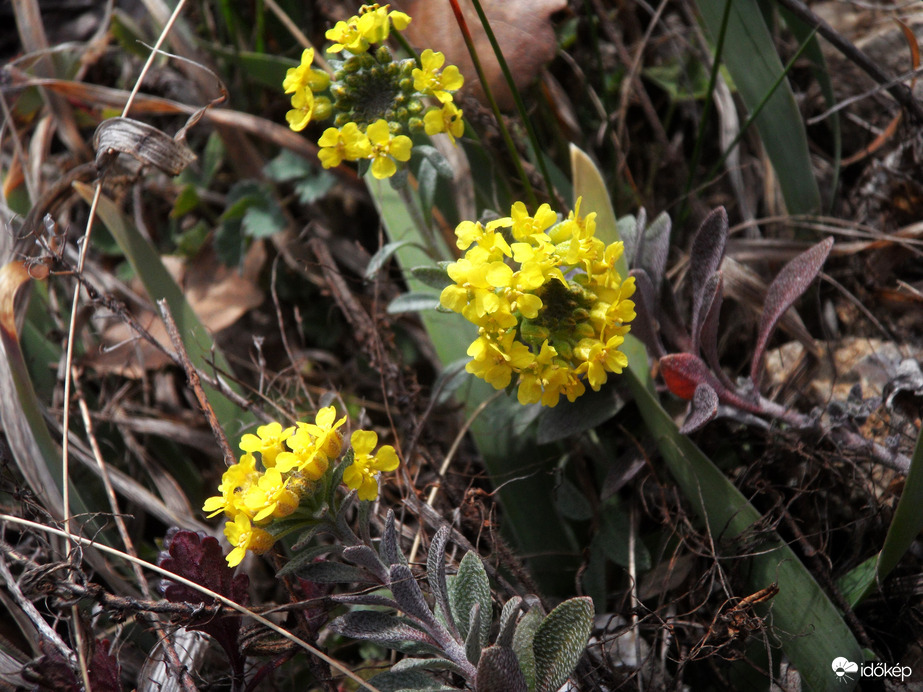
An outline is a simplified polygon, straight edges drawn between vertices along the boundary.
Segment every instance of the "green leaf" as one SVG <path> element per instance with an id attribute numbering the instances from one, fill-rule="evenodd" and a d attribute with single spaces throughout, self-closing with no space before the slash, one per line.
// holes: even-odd
<path id="1" fill-rule="evenodd" d="M 880 552 L 854 569 L 840 580 L 840 585 L 848 602 L 853 606 L 862 601 L 897 565 L 923 529 L 923 430 L 920 431 L 902 493 Z"/>
<path id="2" fill-rule="evenodd" d="M 579 521 L 585 521 L 591 519 L 593 515 L 592 508 L 586 496 L 567 478 L 562 478 L 560 483 L 556 489 L 555 498 L 558 508 L 562 515 L 568 518 Z"/>
<path id="3" fill-rule="evenodd" d="M 387 243 L 380 248 L 371 258 L 364 274 L 365 280 L 373 280 L 382 267 L 390 260 L 397 250 L 411 242 L 406 240 L 398 242 Z"/>
<path id="4" fill-rule="evenodd" d="M 779 78 L 784 78 L 763 106 L 755 123 L 768 156 L 774 166 L 789 214 L 811 214 L 820 211 L 820 193 L 815 179 L 804 125 L 789 83 L 783 76 L 784 69 L 777 52 L 770 32 L 766 25 L 757 0 L 696 0 L 707 29 L 715 38 L 719 35 L 726 2 L 732 2 L 721 59 L 727 67 L 748 110 L 753 113 L 767 98 Z"/>
<path id="5" fill-rule="evenodd" d="M 242 229 L 247 236 L 254 238 L 261 238 L 270 236 L 286 228 L 286 220 L 281 208 L 274 199 L 263 199 L 260 203 L 249 207 L 244 214 L 242 221 Z"/>
<path id="6" fill-rule="evenodd" d="M 471 624 L 471 611 L 475 603 L 479 604 L 481 613 L 479 639 L 481 647 L 487 645 L 491 622 L 491 597 L 488 576 L 481 560 L 475 553 L 470 551 L 463 557 L 456 574 L 449 582 L 449 601 L 452 614 L 462 638 L 467 638 Z"/>
<path id="7" fill-rule="evenodd" d="M 439 305 L 439 297 L 432 293 L 418 292 L 413 292 L 404 294 L 398 296 L 387 305 L 387 314 L 398 314 L 408 312 L 418 312 L 435 310 Z"/>
<path id="8" fill-rule="evenodd" d="M 576 666 L 586 646 L 591 630 L 594 614 L 594 607 L 591 599 L 587 597 L 571 598 L 562 603 L 549 613 L 539 626 L 533 640 L 533 648 L 535 659 L 535 688 L 537 692 L 554 692 L 562 686 Z"/>
<path id="9" fill-rule="evenodd" d="M 332 188 L 336 182 L 336 178 L 325 170 L 315 170 L 310 175 L 306 176 L 295 184 L 295 190 L 302 204 L 311 204 L 323 198 Z"/>
<path id="10" fill-rule="evenodd" d="M 419 281 L 434 289 L 441 290 L 454 282 L 449 276 L 447 272 L 448 263 L 440 263 L 439 267 L 428 266 L 414 267 L 410 270 L 413 277 Z"/>
<path id="11" fill-rule="evenodd" d="M 315 172 L 315 166 L 307 159 L 287 149 L 283 149 L 281 153 L 266 164 L 263 169 L 264 174 L 273 181 L 281 183 L 299 180 Z"/>
<path id="12" fill-rule="evenodd" d="M 512 648 L 516 652 L 520 666 L 530 690 L 535 689 L 536 674 L 535 659 L 533 644 L 535 635 L 545 616 L 536 598 L 529 611 L 519 620 L 513 637 Z"/>
<path id="13" fill-rule="evenodd" d="M 630 519 L 624 506 L 616 495 L 606 500 L 600 508 L 600 538 L 607 557 L 615 563 L 623 567 L 628 567 L 630 559 L 630 544 L 629 540 L 630 524 Z M 639 539 L 634 542 L 635 554 L 635 564 L 637 569 L 643 571 L 650 569 L 651 559 L 648 549 Z"/>

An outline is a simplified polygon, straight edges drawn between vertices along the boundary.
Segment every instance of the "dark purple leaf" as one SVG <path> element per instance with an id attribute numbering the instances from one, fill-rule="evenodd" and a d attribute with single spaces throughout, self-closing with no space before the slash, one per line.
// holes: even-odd
<path id="1" fill-rule="evenodd" d="M 659 295 L 668 256 L 671 227 L 671 221 L 668 213 L 664 212 L 655 218 L 649 226 L 642 231 L 638 250 L 634 266 L 644 270 L 648 273 L 654 289 L 655 295 Z"/>
<path id="2" fill-rule="evenodd" d="M 96 640 L 88 671 L 91 689 L 95 692 L 107 690 L 118 691 L 122 689 L 120 678 L 120 667 L 116 658 L 110 654 L 110 642 L 106 639 Z"/>
<path id="3" fill-rule="evenodd" d="M 213 591 L 241 605 L 249 604 L 249 577 L 245 574 L 234 575 L 233 569 L 229 567 L 217 539 L 200 532 L 171 529 L 165 538 L 164 551 L 158 556 L 158 566 Z M 211 614 L 204 614 L 184 624 L 187 628 L 203 632 L 211 636 L 225 649 L 236 675 L 243 675 L 244 658 L 238 646 L 238 635 L 241 623 L 241 615 L 231 614 L 216 617 Z M 183 584 L 166 579 L 161 581 L 161 589 L 166 599 L 174 603 L 205 604 L 212 605 L 217 601 Z"/>
<path id="4" fill-rule="evenodd" d="M 703 383 L 696 387 L 690 406 L 690 410 L 680 430 L 684 434 L 691 434 L 702 427 L 717 415 L 719 401 L 717 393 L 710 385 Z"/>
<path id="5" fill-rule="evenodd" d="M 698 325 L 701 320 L 700 313 L 702 309 L 705 285 L 709 279 L 719 268 L 724 256 L 728 232 L 728 219 L 726 211 L 723 207 L 718 207 L 709 214 L 699 228 L 693 240 L 689 260 L 689 272 L 692 295 L 692 305 L 691 320 L 693 325 Z"/>
<path id="6" fill-rule="evenodd" d="M 699 311 L 693 314 L 693 320 L 690 328 L 690 332 L 692 340 L 692 352 L 698 353 L 702 339 L 702 327 L 708 315 L 717 299 L 720 305 L 721 298 L 718 293 L 722 279 L 720 272 L 716 272 L 708 278 L 701 291 L 701 303 Z M 717 329 L 717 322 L 714 327 Z"/>
<path id="7" fill-rule="evenodd" d="M 426 601 L 419 585 L 416 581 L 409 567 L 405 565 L 397 564 L 390 567 L 390 587 L 395 600 L 405 614 L 422 624 L 428 632 L 434 632 L 434 628 L 441 628 Z"/>
<path id="8" fill-rule="evenodd" d="M 631 333 L 643 342 L 656 358 L 666 353 L 658 334 L 659 330 L 658 317 L 658 304 L 650 278 L 644 269 L 632 269 L 628 275 L 635 278 L 636 292 L 633 296 L 636 308 L 636 316 L 631 325 Z"/>
<path id="9" fill-rule="evenodd" d="M 758 331 L 758 338 L 751 365 L 751 379 L 756 387 L 762 367 L 762 359 L 765 349 L 778 321 L 795 300 L 803 294 L 819 273 L 833 245 L 833 237 L 828 237 L 794 258 L 784 266 L 768 288 Z"/>
<path id="10" fill-rule="evenodd" d="M 83 689 L 83 685 L 78 683 L 78 677 L 59 650 L 43 639 L 38 643 L 42 656 L 31 665 L 37 675 L 35 689 L 50 690 L 57 692 L 78 692 Z M 90 641 L 91 653 L 88 671 L 90 686 L 93 691 L 119 692 L 122 688 L 120 677 L 120 667 L 116 658 L 109 653 L 111 643 L 106 639 Z"/>
<path id="11" fill-rule="evenodd" d="M 370 547 L 363 545 L 346 547 L 342 553 L 343 558 L 363 568 L 377 577 L 382 584 L 387 584 L 388 574 L 387 570 L 380 560 L 376 552 Z"/>
<path id="12" fill-rule="evenodd" d="M 492 646 L 483 650 L 478 664 L 477 675 L 477 692 L 527 692 L 528 686 L 519 664 L 516 653 L 511 648 L 496 646 Z"/>
<path id="13" fill-rule="evenodd" d="M 723 273 L 719 270 L 713 277 L 717 284 L 714 290 L 714 296 L 704 314 L 699 332 L 700 347 L 706 361 L 723 385 L 730 390 L 734 390 L 734 385 L 721 368 L 718 355 L 718 330 L 721 307 L 723 300 Z"/>
<path id="14" fill-rule="evenodd" d="M 435 642 L 424 632 L 408 624 L 397 617 L 386 613 L 374 611 L 353 611 L 337 618 L 330 623 L 329 629 L 341 635 L 355 639 L 368 640 L 387 645 L 403 641 L 409 641 L 436 647 Z"/>

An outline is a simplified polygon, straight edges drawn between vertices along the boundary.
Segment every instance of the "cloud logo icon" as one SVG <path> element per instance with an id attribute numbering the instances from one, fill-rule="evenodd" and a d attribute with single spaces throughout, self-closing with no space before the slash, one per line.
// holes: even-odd
<path id="1" fill-rule="evenodd" d="M 859 668 L 858 664 L 850 661 L 844 657 L 838 657 L 832 661 L 832 668 L 835 674 L 839 678 L 843 678 L 848 673 L 854 673 L 858 672 Z"/>

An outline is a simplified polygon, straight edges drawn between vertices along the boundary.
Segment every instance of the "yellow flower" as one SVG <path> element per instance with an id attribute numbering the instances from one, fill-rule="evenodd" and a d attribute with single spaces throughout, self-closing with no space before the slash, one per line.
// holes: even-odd
<path id="1" fill-rule="evenodd" d="M 353 16 L 349 20 L 336 22 L 336 25 L 325 33 L 325 37 L 334 43 L 327 48 L 327 52 L 336 53 L 343 51 L 345 49 L 354 54 L 365 53 L 368 49 L 369 43 L 361 33 L 358 25 L 359 17 Z"/>
<path id="2" fill-rule="evenodd" d="M 271 548 L 274 542 L 273 537 L 266 531 L 258 527 L 253 526 L 249 517 L 244 514 L 240 514 L 231 522 L 227 522 L 223 533 L 233 548 L 226 558 L 229 566 L 233 567 L 239 564 L 243 559 L 248 549 L 255 554 L 263 554 Z"/>
<path id="3" fill-rule="evenodd" d="M 290 129 L 294 131 L 300 131 L 304 129 L 311 120 L 315 109 L 315 100 L 314 93 L 308 88 L 303 88 L 296 91 L 291 98 L 292 109 L 286 113 L 286 119 L 289 124 Z"/>
<path id="4" fill-rule="evenodd" d="M 384 179 L 393 176 L 397 170 L 395 160 L 405 162 L 410 159 L 412 144 L 410 138 L 404 135 L 393 136 L 390 131 L 388 123 L 385 119 L 380 119 L 368 126 L 366 133 L 372 146 L 371 159 L 372 157 L 371 173 L 377 179 Z"/>
<path id="5" fill-rule="evenodd" d="M 411 18 L 403 12 L 396 11 L 388 12 L 389 5 L 380 6 L 374 5 L 364 5 L 360 10 L 357 26 L 359 32 L 365 40 L 371 43 L 382 43 L 388 38 L 392 24 L 399 31 L 404 29 L 409 25 Z"/>
<path id="6" fill-rule="evenodd" d="M 445 56 L 440 52 L 435 52 L 430 49 L 425 49 L 419 58 L 423 69 L 416 68 L 411 72 L 414 80 L 414 88 L 421 93 L 432 95 L 443 104 L 453 100 L 452 95 L 448 92 L 457 90 L 463 86 L 464 80 L 457 67 L 449 64 L 441 73 L 440 71 L 445 61 Z"/>
<path id="7" fill-rule="evenodd" d="M 358 499 L 368 501 L 376 499 L 378 494 L 378 484 L 377 477 L 379 472 L 391 472 L 399 467 L 399 459 L 393 447 L 389 445 L 382 446 L 375 455 L 371 454 L 378 442 L 378 436 L 374 431 L 356 430 L 351 437 L 351 444 L 354 455 L 352 464 L 344 470 L 343 481 L 350 488 L 358 491 Z"/>
<path id="8" fill-rule="evenodd" d="M 539 403 L 554 407 L 562 395 L 573 401 L 585 392 L 584 379 L 596 391 L 607 381 L 608 373 L 620 373 L 627 365 L 627 357 L 618 350 L 635 314 L 633 301 L 629 300 L 635 289 L 633 278 L 623 280 L 614 267 L 623 250 L 622 243 L 605 244 L 595 237 L 595 214 L 579 215 L 579 199 L 574 211 L 562 222 L 548 204 L 543 204 L 532 217 L 520 201 L 511 206 L 511 216 L 484 226 L 479 223 L 461 222 L 456 229 L 457 244 L 466 254 L 446 269 L 454 283 L 441 292 L 440 303 L 478 326 L 479 334 L 466 353 L 472 358 L 465 369 L 499 389 L 507 387 L 518 376 L 518 398 L 521 404 Z M 515 242 L 508 244 L 501 229 L 508 227 Z"/>
<path id="9" fill-rule="evenodd" d="M 465 127 L 462 118 L 462 111 L 455 106 L 451 101 L 443 104 L 441 109 L 434 108 L 428 111 L 424 116 L 424 128 L 426 133 L 431 136 L 440 133 L 445 132 L 449 137 L 451 142 L 455 145 L 455 139 L 459 138 L 463 135 Z"/>
<path id="10" fill-rule="evenodd" d="M 262 476 L 256 486 L 252 486 L 243 496 L 242 503 L 254 522 L 259 522 L 270 517 L 280 518 L 289 515 L 297 508 L 299 498 L 287 487 L 288 482 L 276 468 L 270 468 Z"/>
<path id="11" fill-rule="evenodd" d="M 336 410 L 332 405 L 318 411 L 314 424 L 306 423 L 299 423 L 299 427 L 315 437 L 315 446 L 330 459 L 339 456 L 342 445 L 342 437 L 338 430 L 346 421 L 346 415 L 336 421 Z"/>
<path id="12" fill-rule="evenodd" d="M 371 143 L 365 133 L 361 132 L 355 122 L 349 122 L 341 128 L 327 128 L 321 137 L 318 143 L 322 147 L 318 155 L 324 168 L 333 168 L 345 160 L 352 161 L 367 158 L 371 155 L 372 151 Z"/>
<path id="13" fill-rule="evenodd" d="M 303 89 L 308 89 L 314 92 L 322 91 L 330 85 L 330 77 L 324 72 L 311 67 L 315 53 L 313 48 L 308 48 L 303 51 L 300 66 L 288 69 L 283 82 L 284 93 L 295 93 Z"/>
<path id="14" fill-rule="evenodd" d="M 243 494 L 252 486 L 258 482 L 261 474 L 257 471 L 255 457 L 251 454 L 244 454 L 238 463 L 227 468 L 218 487 L 218 491 L 222 495 L 208 498 L 203 505 L 203 511 L 208 512 L 209 518 L 224 511 L 229 516 L 234 516 L 243 510 L 240 500 Z"/>
<path id="15" fill-rule="evenodd" d="M 246 434 L 242 436 L 239 446 L 241 450 L 250 454 L 260 452 L 263 465 L 267 469 L 273 466 L 277 455 L 285 449 L 283 443 L 295 430 L 294 426 L 283 429 L 280 423 L 274 422 L 258 427 L 256 434 Z"/>

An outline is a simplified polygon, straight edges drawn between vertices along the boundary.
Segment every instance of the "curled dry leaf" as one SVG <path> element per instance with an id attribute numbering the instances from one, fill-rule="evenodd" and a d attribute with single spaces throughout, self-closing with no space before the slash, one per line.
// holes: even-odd
<path id="1" fill-rule="evenodd" d="M 517 88 L 522 89 L 534 81 L 545 65 L 554 58 L 558 46 L 550 17 L 566 7 L 565 0 L 482 0 L 481 4 L 506 60 Z M 447 63 L 457 65 L 466 79 L 466 85 L 480 100 L 484 101 L 483 92 L 455 17 L 449 2 L 436 2 L 432 0 L 413 0 L 402 4 L 401 8 L 414 18 L 405 33 L 410 42 L 422 49 L 428 47 L 446 54 Z M 502 110 L 512 110 L 515 103 L 486 34 L 470 0 L 458 0 L 469 28 L 489 86 Z"/>
<path id="2" fill-rule="evenodd" d="M 172 138 L 160 130 L 146 123 L 129 118 L 117 117 L 105 120 L 99 125 L 94 135 L 94 147 L 96 151 L 96 163 L 101 170 L 119 154 L 127 154 L 143 165 L 150 165 L 172 176 L 178 175 L 197 157 L 185 142 Z"/>

